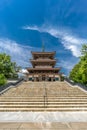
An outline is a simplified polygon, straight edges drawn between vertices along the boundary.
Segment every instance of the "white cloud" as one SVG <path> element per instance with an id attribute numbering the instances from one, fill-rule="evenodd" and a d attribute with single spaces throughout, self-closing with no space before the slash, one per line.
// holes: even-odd
<path id="1" fill-rule="evenodd" d="M 87 39 L 85 39 L 74 36 L 68 31 L 66 29 L 58 28 L 57 29 L 51 26 L 47 26 L 43 25 L 42 27 L 34 26 L 24 26 L 23 29 L 28 30 L 36 30 L 40 32 L 44 32 L 48 33 L 56 38 L 59 38 L 61 42 L 64 46 L 64 47 L 72 52 L 73 56 L 78 57 L 81 55 L 80 51 L 82 44 L 87 43 Z"/>
<path id="2" fill-rule="evenodd" d="M 9 39 L 1 38 L 0 39 L 0 53 L 4 53 L 3 52 L 10 55 L 12 57 L 12 61 L 16 61 L 18 65 L 19 65 L 23 67 L 28 67 L 32 65 L 30 64 L 29 60 L 31 57 L 31 51 L 33 51 L 37 49 L 38 51 L 39 49 L 40 48 L 36 48 L 29 46 L 25 46 L 21 45 L 14 41 Z M 73 60 L 69 60 L 70 62 L 62 60 L 61 61 L 61 62 L 57 64 L 59 65 L 66 69 L 67 69 L 68 72 L 71 70 L 74 64 L 75 63 L 71 61 Z"/>
<path id="3" fill-rule="evenodd" d="M 77 57 L 78 57 L 82 54 L 80 52 L 82 44 L 87 43 L 87 39 L 85 39 L 79 38 L 68 34 L 66 35 L 62 38 L 62 41 L 61 41 L 65 48 L 71 50 L 72 54 Z"/>
<path id="4" fill-rule="evenodd" d="M 72 69 L 75 64 L 71 59 L 70 62 L 69 62 L 65 60 L 66 61 L 62 60 L 61 61 L 59 64 L 60 66 L 64 66 L 62 67 L 66 69 L 69 71 Z"/>
<path id="5" fill-rule="evenodd" d="M 7 54 L 11 55 L 13 61 L 16 61 L 18 65 L 25 67 L 29 66 L 30 65 L 29 62 L 29 58 L 31 58 L 31 50 L 35 49 L 29 46 L 23 46 L 19 44 L 14 41 L 7 39 L 2 39 L 1 37 L 0 42 L 0 53 L 4 53 L 3 52 Z"/>
<path id="6" fill-rule="evenodd" d="M 39 28 L 36 26 L 26 26 L 22 27 L 22 29 L 29 30 L 35 30 L 40 32 L 41 30 L 41 28 Z"/>

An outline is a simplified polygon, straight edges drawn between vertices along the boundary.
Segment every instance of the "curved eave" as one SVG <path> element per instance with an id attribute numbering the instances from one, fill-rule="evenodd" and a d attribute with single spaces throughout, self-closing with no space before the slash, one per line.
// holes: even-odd
<path id="1" fill-rule="evenodd" d="M 56 60 L 30 60 L 33 67 L 35 67 L 35 66 L 40 64 L 44 66 L 44 64 L 48 65 L 49 64 L 54 67 L 56 63 Z"/>
<path id="2" fill-rule="evenodd" d="M 30 62 L 33 63 L 45 63 L 43 62 L 50 63 L 56 63 L 56 60 L 32 60 L 31 58 Z"/>
<path id="3" fill-rule="evenodd" d="M 56 51 L 52 52 L 31 52 L 33 56 L 34 55 L 39 55 L 39 54 L 43 55 L 47 54 L 54 55 L 56 54 Z"/>
<path id="4" fill-rule="evenodd" d="M 58 70 L 58 71 L 62 68 L 47 68 L 43 67 L 45 68 L 27 68 L 28 71 L 35 70 Z"/>

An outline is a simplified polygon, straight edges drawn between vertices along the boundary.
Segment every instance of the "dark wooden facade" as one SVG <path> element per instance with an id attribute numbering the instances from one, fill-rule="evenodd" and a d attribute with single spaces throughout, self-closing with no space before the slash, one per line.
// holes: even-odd
<path id="1" fill-rule="evenodd" d="M 27 68 L 27 69 L 29 73 L 28 78 L 29 76 L 29 80 L 36 81 L 54 81 L 58 79 L 60 80 L 61 76 L 61 74 L 59 74 L 60 68 L 55 68 L 56 61 L 55 57 L 55 53 L 57 52 L 31 52 L 32 54 L 32 59 L 30 59 L 31 65 L 32 63 L 32 68 Z"/>

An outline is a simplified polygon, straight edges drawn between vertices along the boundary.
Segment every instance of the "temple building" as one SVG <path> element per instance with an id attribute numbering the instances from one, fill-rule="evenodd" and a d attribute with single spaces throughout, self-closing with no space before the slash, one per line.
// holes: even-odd
<path id="1" fill-rule="evenodd" d="M 59 73 L 59 72 L 61 68 L 55 67 L 57 60 L 56 61 L 55 56 L 56 52 L 47 52 L 44 51 L 40 52 L 31 52 L 32 54 L 32 59 L 30 59 L 31 65 L 32 63 L 32 68 L 27 68 L 28 72 L 29 72 L 28 76 L 29 80 L 36 81 L 52 81 L 61 80 L 61 73 Z"/>

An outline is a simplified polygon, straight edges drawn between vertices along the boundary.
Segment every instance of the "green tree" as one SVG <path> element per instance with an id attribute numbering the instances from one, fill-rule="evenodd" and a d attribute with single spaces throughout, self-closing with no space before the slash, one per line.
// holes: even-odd
<path id="1" fill-rule="evenodd" d="M 11 78 L 15 76 L 13 75 L 17 75 L 15 68 L 16 64 L 17 63 L 11 62 L 11 57 L 10 56 L 5 54 L 5 53 L 2 54 L 0 54 L 0 74 L 5 74 L 3 75 L 7 78 Z"/>
<path id="2" fill-rule="evenodd" d="M 83 56 L 87 56 L 87 44 L 83 44 L 82 46 L 81 53 Z"/>
<path id="3" fill-rule="evenodd" d="M 4 74 L 0 74 L 0 86 L 5 85 L 7 82 L 6 78 L 5 78 Z"/>
<path id="4" fill-rule="evenodd" d="M 70 77 L 69 75 L 70 79 L 71 79 L 76 82 L 81 83 L 87 85 L 87 46 L 85 43 L 83 46 L 82 44 L 81 54 L 83 55 L 81 55 L 79 63 L 75 65 L 71 72 L 70 73 Z"/>
<path id="5" fill-rule="evenodd" d="M 78 76 L 80 79 L 80 75 L 78 75 L 79 71 L 78 67 L 79 69 L 80 67 L 80 63 L 76 64 L 70 73 L 70 79 L 71 79 L 76 82 L 78 82 Z"/>

